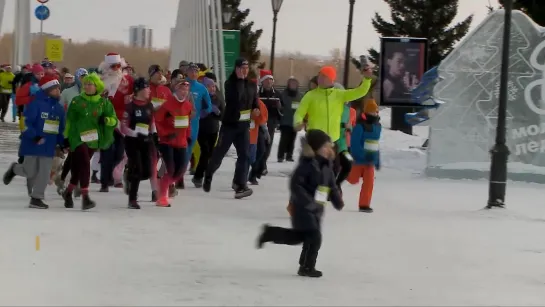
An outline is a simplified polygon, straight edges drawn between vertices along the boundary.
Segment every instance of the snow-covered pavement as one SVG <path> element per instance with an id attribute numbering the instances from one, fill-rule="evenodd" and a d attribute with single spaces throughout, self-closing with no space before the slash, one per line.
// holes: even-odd
<path id="1" fill-rule="evenodd" d="M 234 161 L 228 157 L 215 178 L 211 195 L 190 186 L 176 198 L 172 208 L 156 208 L 152 203 L 143 203 L 143 210 L 126 210 L 126 198 L 120 189 L 100 195 L 93 186 L 92 194 L 99 207 L 89 212 L 63 209 L 61 200 L 51 188 L 48 195 L 49 210 L 28 210 L 23 179 L 18 178 L 8 187 L 0 185 L 0 305 L 86 305 L 195 306 L 230 305 L 305 306 L 392 305 L 545 305 L 545 208 L 542 185 L 508 183 L 507 210 L 481 210 L 486 204 L 488 190 L 486 181 L 453 181 L 422 178 L 425 154 L 408 146 L 420 146 L 426 136 L 425 129 L 418 128 L 415 132 L 421 136 L 408 136 L 386 130 L 382 144 L 383 170 L 378 173 L 373 204 L 376 212 L 370 215 L 357 212 L 358 186 L 345 186 L 346 209 L 340 213 L 328 206 L 324 224 L 324 243 L 318 259 L 318 268 L 325 272 L 322 279 L 307 279 L 296 276 L 299 247 L 267 245 L 264 250 L 256 250 L 254 244 L 260 225 L 265 222 L 281 225 L 290 225 L 285 208 L 287 199 L 287 175 L 294 164 L 270 162 L 271 174 L 263 179 L 251 198 L 236 201 L 229 189 Z M 141 199 L 148 199 L 150 191 L 148 182 L 142 184 Z M 2 171 L 14 156 L 10 154 L 0 159 Z M 36 251 L 35 240 L 39 235 L 41 248 Z"/>

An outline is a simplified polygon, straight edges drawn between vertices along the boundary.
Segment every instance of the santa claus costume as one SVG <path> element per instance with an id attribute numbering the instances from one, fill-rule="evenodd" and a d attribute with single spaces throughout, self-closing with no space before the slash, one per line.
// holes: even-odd
<path id="1" fill-rule="evenodd" d="M 105 89 L 104 96 L 108 97 L 113 105 L 118 118 L 122 118 L 125 111 L 126 104 L 130 102 L 133 94 L 133 88 L 134 80 L 132 76 L 123 73 L 123 68 L 127 66 L 126 62 L 118 53 L 108 53 L 105 57 L 104 61 L 99 65 L 98 70 L 100 71 L 102 80 L 105 85 Z M 100 178 L 101 186 L 100 192 L 108 192 L 109 185 L 114 185 L 114 171 L 115 167 L 122 168 L 125 166 L 119 165 L 124 159 L 124 136 L 117 128 L 114 134 L 115 140 L 111 147 L 105 150 L 101 150 L 100 154 L 101 174 Z M 122 187 L 121 178 L 116 178 L 118 182 L 115 182 L 116 187 Z"/>

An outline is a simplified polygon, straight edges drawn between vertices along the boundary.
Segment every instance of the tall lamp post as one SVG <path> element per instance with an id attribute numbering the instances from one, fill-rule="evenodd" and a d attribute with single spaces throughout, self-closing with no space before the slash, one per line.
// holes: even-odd
<path id="1" fill-rule="evenodd" d="M 274 72 L 274 65 L 275 51 L 276 37 L 276 33 L 277 17 L 281 7 L 283 3 L 283 0 L 271 0 L 272 4 L 273 16 L 273 30 L 271 46 L 270 65 L 270 69 L 273 74 Z"/>
<path id="2" fill-rule="evenodd" d="M 507 91 L 509 75 L 509 69 L 510 43 L 512 16 L 513 0 L 505 0 L 504 5 L 504 26 L 502 50 L 501 72 L 500 79 L 500 90 L 495 144 L 491 151 L 491 167 L 489 185 L 489 197 L 486 209 L 497 208 L 503 208 L 505 205 L 506 183 L 507 177 L 507 167 L 508 157 L 510 153 L 506 143 L 506 126 L 507 96 Z"/>
<path id="3" fill-rule="evenodd" d="M 349 6 L 350 4 L 349 13 L 349 20 L 347 28 L 347 38 L 345 52 L 344 72 L 343 81 L 343 86 L 348 89 L 349 77 L 349 71 L 351 51 L 352 32 L 353 24 L 353 16 L 354 12 L 355 0 L 349 0 Z"/>
<path id="4" fill-rule="evenodd" d="M 227 5 L 223 11 L 222 13 L 223 21 L 223 29 L 228 30 L 230 30 L 230 26 L 231 20 L 233 14 L 230 5 Z"/>

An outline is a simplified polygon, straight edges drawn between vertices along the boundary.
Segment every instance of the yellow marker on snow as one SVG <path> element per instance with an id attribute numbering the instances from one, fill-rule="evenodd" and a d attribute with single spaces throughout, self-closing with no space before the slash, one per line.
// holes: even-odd
<path id="1" fill-rule="evenodd" d="M 36 236 L 35 241 L 35 247 L 36 251 L 39 251 L 40 249 L 40 236 Z"/>

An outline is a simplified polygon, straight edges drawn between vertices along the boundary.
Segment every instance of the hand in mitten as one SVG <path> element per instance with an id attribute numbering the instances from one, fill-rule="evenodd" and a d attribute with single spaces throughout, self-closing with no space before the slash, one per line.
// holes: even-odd
<path id="1" fill-rule="evenodd" d="M 381 164 L 380 163 L 376 163 L 375 165 L 375 169 L 378 171 L 380 171 L 381 167 Z"/>
<path id="2" fill-rule="evenodd" d="M 39 136 L 35 136 L 33 140 L 35 144 L 41 145 L 41 144 L 45 143 L 45 141 L 43 137 Z"/>

